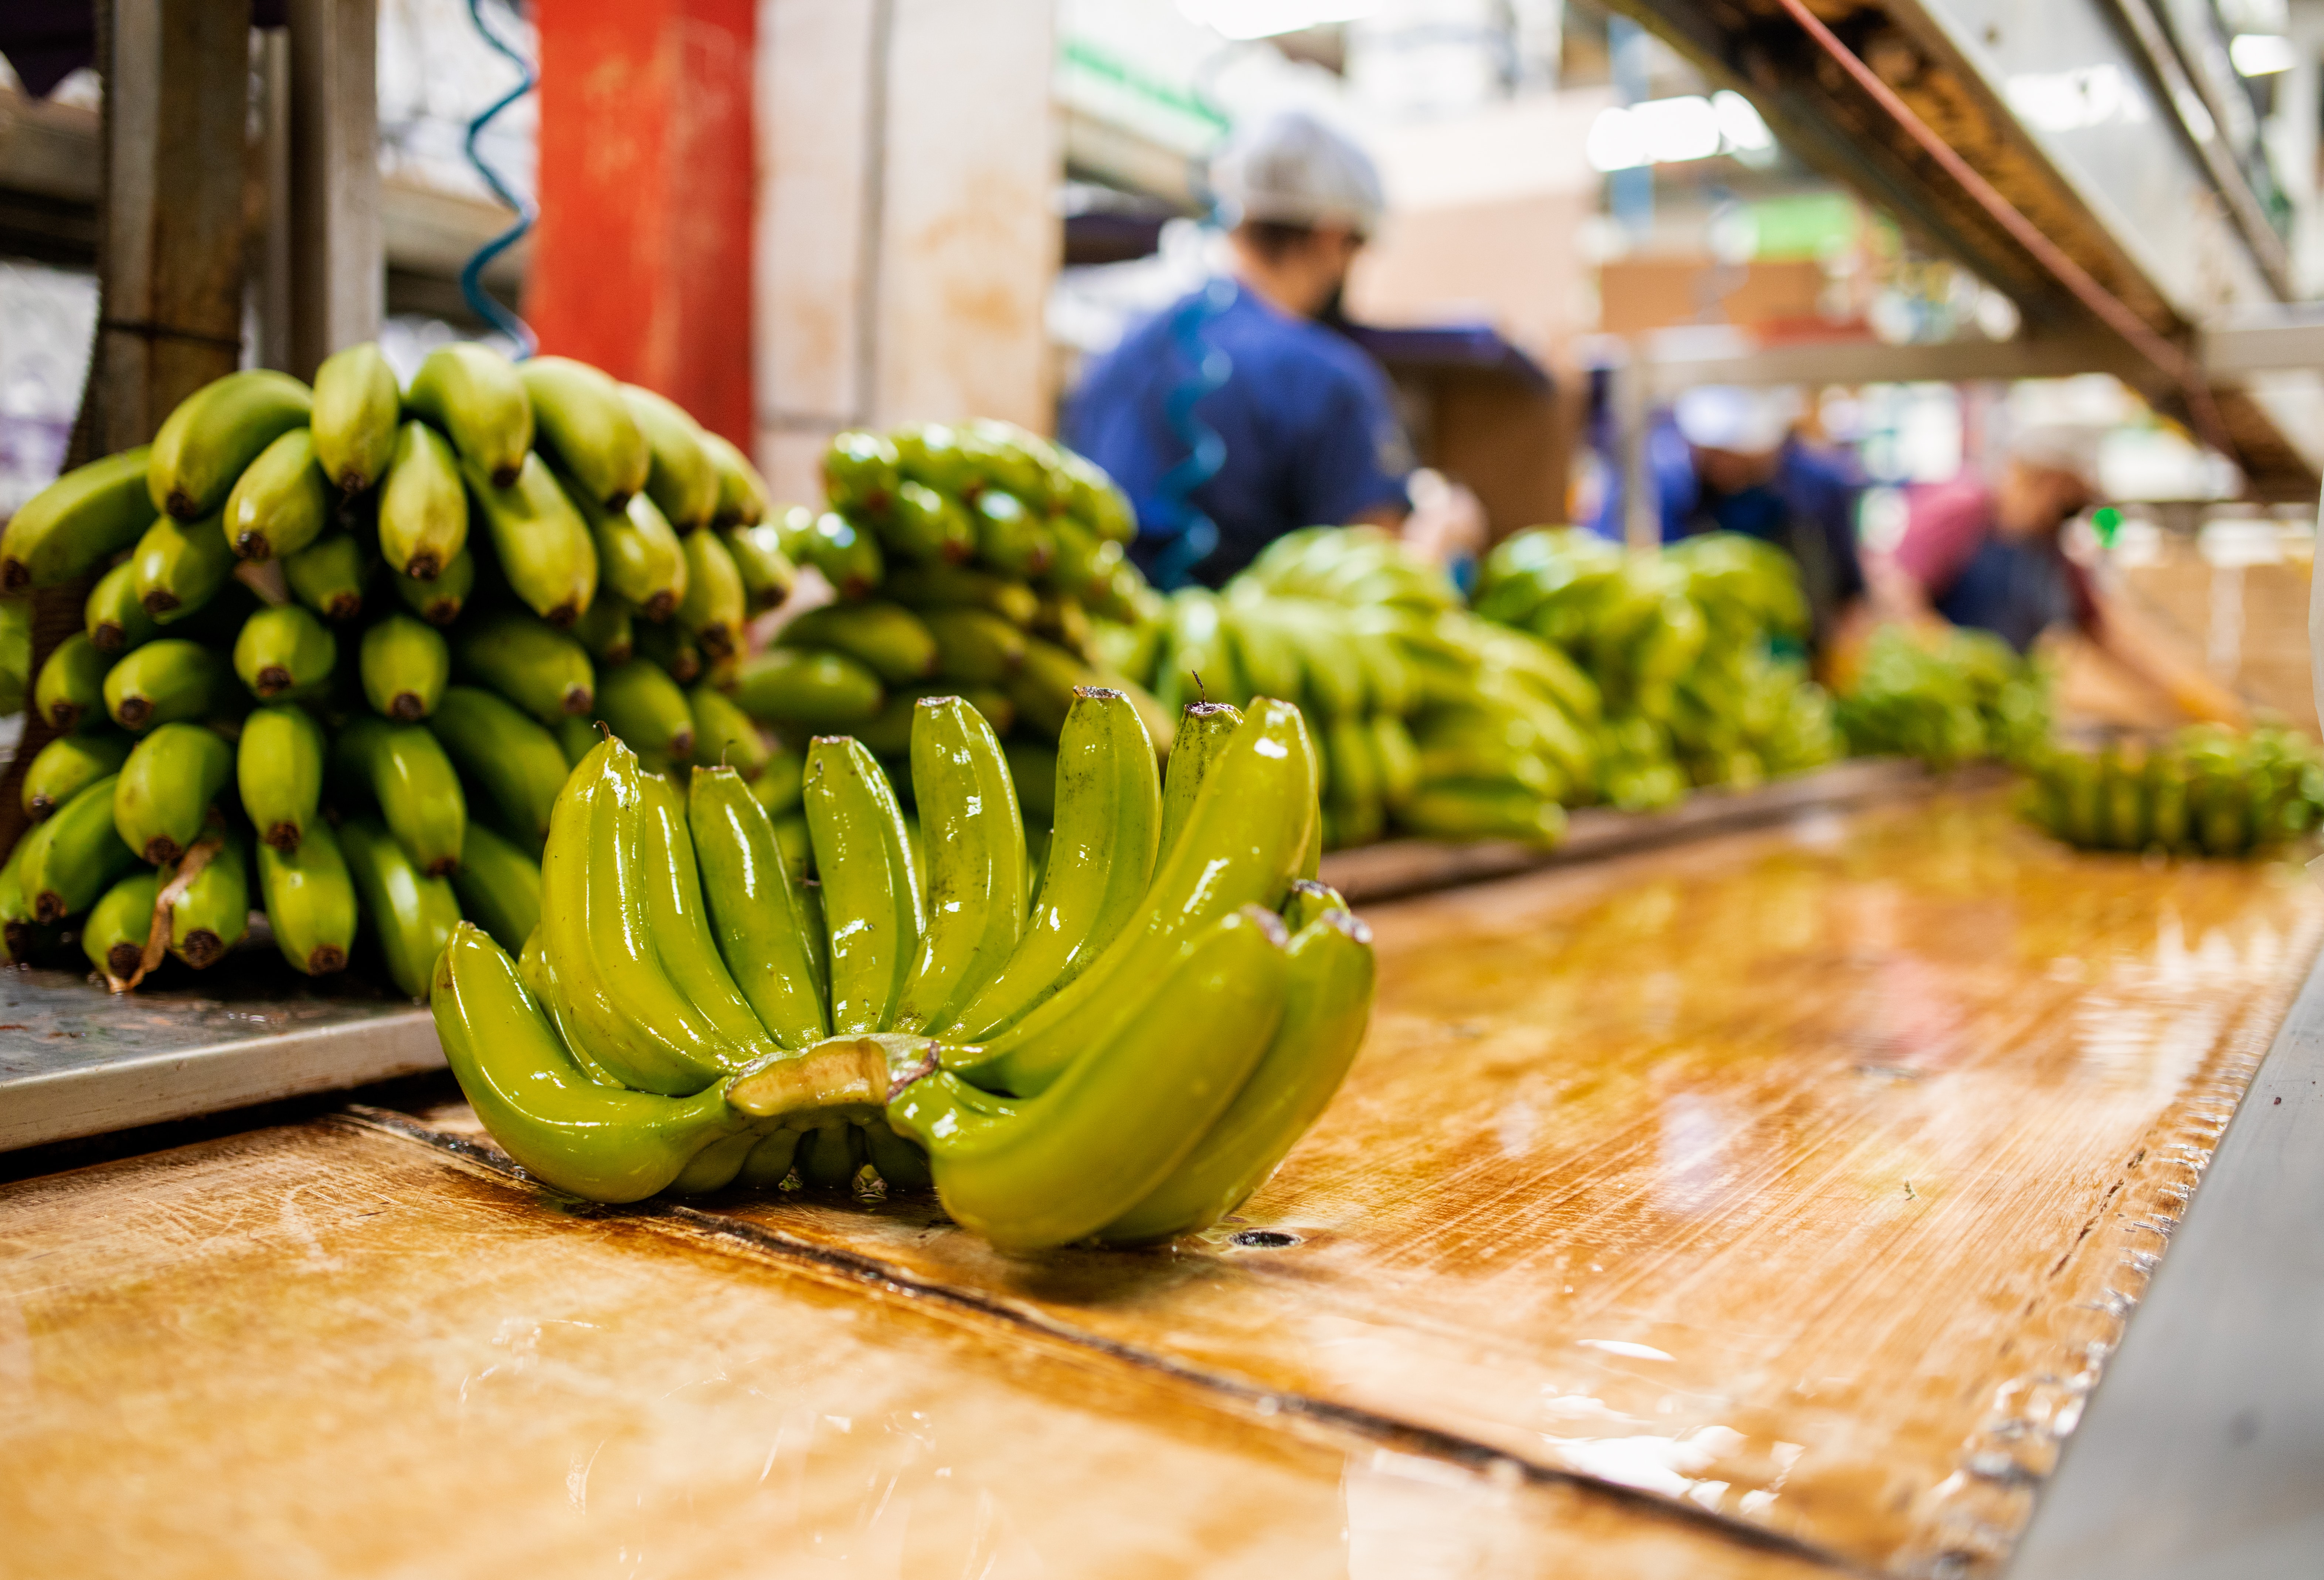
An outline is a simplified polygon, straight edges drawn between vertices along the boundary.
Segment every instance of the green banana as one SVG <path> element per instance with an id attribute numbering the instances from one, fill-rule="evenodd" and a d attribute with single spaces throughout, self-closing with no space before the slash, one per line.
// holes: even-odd
<path id="1" fill-rule="evenodd" d="M 1563 839 L 1566 824 L 1563 809 L 1554 802 L 1541 801 L 1534 793 L 1502 784 L 1456 781 L 1424 784 L 1398 812 L 1398 822 L 1417 835 L 1452 840 L 1510 839 L 1548 847 Z"/>
<path id="2" fill-rule="evenodd" d="M 0 530 L 0 592 L 14 594 L 28 589 L 60 584 L 90 572 L 114 555 L 131 547 L 152 524 L 155 511 L 145 485 L 151 449 L 139 447 L 83 465 L 63 474 L 17 509 Z"/>
<path id="3" fill-rule="evenodd" d="M 881 587 L 883 593 L 908 607 L 923 611 L 958 607 L 984 609 L 1020 627 L 1030 625 L 1038 611 L 1038 596 L 1021 583 L 965 566 L 946 565 L 899 566 Z"/>
<path id="4" fill-rule="evenodd" d="M 327 747 L 321 728 L 303 708 L 282 704 L 254 709 L 245 719 L 236 749 L 236 777 L 244 811 L 263 844 L 277 850 L 295 851 L 321 823 L 317 815 L 322 794 Z"/>
<path id="5" fill-rule="evenodd" d="M 484 928 L 504 948 L 519 951 L 539 924 L 541 896 L 540 867 L 534 859 L 484 825 L 473 822 L 467 825 L 459 866 L 451 877 L 465 915 Z"/>
<path id="6" fill-rule="evenodd" d="M 722 528 L 752 527 L 762 522 L 773 512 L 765 480 L 741 449 L 724 436 L 706 430 L 700 436 L 718 480 L 718 499 L 713 524 Z"/>
<path id="7" fill-rule="evenodd" d="M 587 653 L 579 644 L 537 618 L 515 611 L 495 611 L 464 621 L 455 628 L 453 655 L 460 675 L 492 688 L 543 723 L 553 725 L 563 717 L 586 715 L 594 704 L 594 675 Z"/>
<path id="8" fill-rule="evenodd" d="M 60 734 L 102 729 L 106 715 L 105 682 L 118 660 L 99 649 L 84 633 L 70 634 L 52 650 L 35 676 L 32 701 L 35 712 Z"/>
<path id="9" fill-rule="evenodd" d="M 835 511 L 816 516 L 807 532 L 792 539 L 799 551 L 792 556 L 796 560 L 805 557 L 843 599 L 862 599 L 881 584 L 885 574 L 884 561 L 873 536 Z"/>
<path id="10" fill-rule="evenodd" d="M 1025 923 L 1028 896 L 1025 841 L 1009 768 L 991 728 L 976 711 L 956 697 L 919 702 L 910 741 L 913 788 L 928 843 L 926 929 L 889 1023 L 896 1031 L 911 1032 L 946 1023 L 949 1013 L 993 978 L 1014 953 Z"/>
<path id="11" fill-rule="evenodd" d="M 659 765 L 690 760 L 696 748 L 693 720 L 685 692 L 661 669 L 649 660 L 636 659 L 598 673 L 595 703 L 597 716 L 643 758 Z"/>
<path id="12" fill-rule="evenodd" d="M 296 552 L 319 536 L 331 522 L 335 501 L 331 484 L 318 459 L 311 429 L 295 427 L 278 436 L 237 479 L 228 496 L 222 519 L 222 534 L 234 556 L 256 563 Z"/>
<path id="13" fill-rule="evenodd" d="M 328 480 L 346 494 L 367 491 L 388 473 L 398 446 L 402 399 L 396 375 L 376 342 L 364 342 L 331 354 L 316 370 L 310 423 L 316 456 Z"/>
<path id="14" fill-rule="evenodd" d="M 805 753 L 784 746 L 771 752 L 765 768 L 752 784 L 752 793 L 772 818 L 794 812 L 802 804 Z"/>
<path id="15" fill-rule="evenodd" d="M 366 808 L 376 807 L 411 862 L 429 877 L 446 877 L 457 867 L 466 827 L 466 801 L 457 776 L 436 738 L 421 724 L 392 723 L 377 717 L 357 716 L 342 727 L 332 743 L 331 772 L 347 804 Z"/>
<path id="16" fill-rule="evenodd" d="M 824 945 L 809 930 L 768 814 L 743 787 L 739 776 L 730 767 L 696 767 L 687 812 L 704 897 L 720 952 L 745 1000 L 762 1024 L 785 1049 L 801 1050 L 830 1034 L 830 1024 L 816 961 Z"/>
<path id="17" fill-rule="evenodd" d="M 617 593 L 603 590 L 571 629 L 571 635 L 583 645 L 597 666 L 619 665 L 630 661 L 635 651 L 634 628 L 630 603 Z"/>
<path id="18" fill-rule="evenodd" d="M 754 720 L 806 730 L 849 729 L 877 716 L 885 695 L 877 675 L 859 662 L 833 652 L 775 647 L 744 660 L 732 694 L 738 705 Z"/>
<path id="19" fill-rule="evenodd" d="M 625 383 L 620 391 L 650 448 L 650 465 L 645 490 L 675 529 L 684 535 L 712 523 L 720 503 L 720 478 L 713 459 L 704 443 L 705 432 L 682 408 L 657 392 Z"/>
<path id="20" fill-rule="evenodd" d="M 245 620 L 233 646 L 232 659 L 235 674 L 254 694 L 263 700 L 318 695 L 327 682 L 336 666 L 337 643 L 333 634 L 312 611 L 295 603 L 261 608 Z"/>
<path id="21" fill-rule="evenodd" d="M 420 581 L 432 581 L 464 553 L 468 536 L 470 508 L 459 463 L 447 441 L 426 423 L 406 420 L 394 436 L 392 454 L 377 501 L 380 553 L 393 571 Z"/>
<path id="22" fill-rule="evenodd" d="M 1154 1243 L 1207 1226 L 1238 1208 L 1266 1180 L 1335 1094 L 1363 1041 L 1372 1003 L 1375 970 L 1369 928 L 1344 910 L 1324 913 L 1295 935 L 1289 946 L 1286 990 L 1280 1023 L 1266 1051 L 1223 1114 L 1160 1186 L 1098 1233 L 1102 1243 L 1126 1245 Z"/>
<path id="23" fill-rule="evenodd" d="M 466 478 L 488 531 L 498 565 L 521 602 L 556 626 L 570 626 L 595 597 L 599 565 L 590 532 L 577 511 L 538 455 L 524 455 L 512 480 L 505 485 L 492 482 L 472 466 Z"/>
<path id="24" fill-rule="evenodd" d="M 1296 877 L 1305 855 L 1317 810 L 1314 750 L 1296 705 L 1261 699 L 1207 772 L 1187 826 L 1167 858 L 1159 862 L 1135 924 L 1123 932 L 1080 975 L 982 1048 L 946 1053 L 946 1063 L 977 1084 L 1021 1096 L 1037 1095 L 1059 1077 L 1082 1050 L 1104 1044 L 1155 1002 L 1150 988 L 1191 934 L 1242 905 L 1273 909 Z"/>
<path id="25" fill-rule="evenodd" d="M 364 590 L 373 567 L 374 556 L 355 534 L 345 531 L 329 533 L 282 561 L 286 583 L 298 602 L 336 623 L 346 623 L 358 618 L 364 607 Z"/>
<path id="26" fill-rule="evenodd" d="M 447 878 L 429 877 L 411 862 L 398 840 L 376 818 L 358 816 L 346 819 L 337 830 L 340 848 L 353 883 L 363 923 L 378 949 L 388 975 L 401 991 L 416 999 L 428 993 L 433 966 L 461 922 L 457 898 Z"/>
<path id="27" fill-rule="evenodd" d="M 751 1061 L 779 1052 L 779 1046 L 759 1020 L 722 958 L 706 902 L 688 822 L 687 781 L 659 775 L 641 776 L 638 880 L 643 888 L 647 925 L 672 986 L 742 1058 Z"/>
<path id="28" fill-rule="evenodd" d="M 1401 718 L 1392 713 L 1378 713 L 1369 721 L 1372 758 L 1378 772 L 1379 792 L 1384 805 L 1392 813 L 1403 807 L 1422 785 L 1421 753 Z"/>
<path id="29" fill-rule="evenodd" d="M 105 574 L 91 591 L 84 605 L 84 630 L 89 640 L 101 651 L 114 655 L 151 639 L 160 631 L 158 622 L 144 610 L 137 592 L 137 568 L 134 558 L 125 559 Z"/>
<path id="30" fill-rule="evenodd" d="M 788 597 L 795 584 L 796 570 L 779 547 L 779 536 L 772 527 L 756 524 L 719 528 L 719 537 L 733 561 L 742 585 L 746 614 L 756 615 L 780 606 Z"/>
<path id="31" fill-rule="evenodd" d="M 887 437 L 863 430 L 850 430 L 835 435 L 820 460 L 825 490 L 836 509 L 876 518 L 889 512 L 900 481 L 899 456 L 897 448 Z"/>
<path id="32" fill-rule="evenodd" d="M 22 786 L 21 804 L 26 818 L 34 823 L 43 821 L 90 783 L 119 771 L 134 743 L 131 738 L 112 730 L 90 733 L 59 735 L 43 747 L 28 764 Z"/>
<path id="33" fill-rule="evenodd" d="M 723 540 L 716 533 L 696 531 L 681 539 L 687 564 L 686 592 L 676 612 L 678 622 L 714 661 L 741 651 L 747 618 L 744 580 Z"/>
<path id="34" fill-rule="evenodd" d="M 456 620 L 471 596 L 476 578 L 475 559 L 465 549 L 455 556 L 434 580 L 421 580 L 403 573 L 393 574 L 393 584 L 402 604 L 432 626 L 448 626 Z"/>
<path id="35" fill-rule="evenodd" d="M 475 343 L 454 342 L 432 350 L 415 373 L 403 406 L 444 433 L 464 463 L 494 488 L 506 489 L 516 483 L 534 443 L 534 415 L 525 385 L 513 364 L 499 354 Z"/>
<path id="36" fill-rule="evenodd" d="M 220 591 L 232 576 L 235 559 L 215 518 L 188 522 L 164 516 L 155 520 L 138 542 L 132 555 L 140 603 L 163 627 L 198 610 Z"/>
<path id="37" fill-rule="evenodd" d="M 768 765 L 773 754 L 754 723 L 732 699 L 708 684 L 696 684 L 685 694 L 694 725 L 693 759 L 706 765 L 721 765 L 736 768 L 745 781 L 756 779 Z"/>
<path id="38" fill-rule="evenodd" d="M 374 624 L 363 635 L 359 662 L 364 695 L 374 712 L 403 722 L 425 718 L 434 712 L 448 680 L 450 660 L 447 644 L 439 630 L 407 614 L 393 612 Z"/>
<path id="39" fill-rule="evenodd" d="M 114 798 L 114 824 L 122 841 L 156 867 L 177 861 L 201 834 L 212 805 L 235 774 L 236 748 L 216 732 L 197 723 L 180 722 L 160 726 L 137 741 L 120 771 Z"/>
<path id="40" fill-rule="evenodd" d="M 18 841 L 22 848 L 14 860 L 18 881 L 34 921 L 53 923 L 88 909 L 119 877 L 137 863 L 137 853 L 123 841 L 115 830 L 112 809 L 117 774 L 91 782 L 51 816 L 33 827 Z"/>
<path id="41" fill-rule="evenodd" d="M 283 850 L 268 841 L 256 850 L 261 896 L 277 947 L 287 963 L 306 976 L 333 975 L 346 967 L 358 930 L 358 905 L 354 881 L 336 831 L 326 822 L 317 821 L 294 849 Z"/>
<path id="42" fill-rule="evenodd" d="M 1091 678 L 1088 667 L 1079 657 L 1039 638 L 1028 638 L 1023 665 L 1005 679 L 1004 687 L 1022 721 L 1045 737 L 1054 737 L 1061 730 L 1078 690 Z"/>
<path id="43" fill-rule="evenodd" d="M 971 510 L 977 538 L 977 557 L 988 567 L 1020 582 L 1039 575 L 1055 558 L 1055 537 L 1028 512 L 1025 503 L 1014 495 L 997 489 L 987 489 L 977 495 Z"/>
<path id="44" fill-rule="evenodd" d="M 602 586 L 622 597 L 650 620 L 661 621 L 677 612 L 689 588 L 686 552 L 675 532 L 650 498 L 639 493 L 620 511 L 610 511 L 576 494 L 576 502 L 589 527 L 599 565 Z"/>
<path id="45" fill-rule="evenodd" d="M 831 1023 L 835 1034 L 886 1031 L 890 1014 L 909 971 L 924 924 L 921 893 L 894 793 L 875 760 L 859 742 L 845 737 L 817 737 L 809 748 L 805 781 L 805 805 L 826 917 Z"/>
<path id="46" fill-rule="evenodd" d="M 134 871 L 115 882 L 96 903 L 83 924 L 81 941 L 84 952 L 96 970 L 106 976 L 116 991 L 138 973 L 150 932 L 161 875 L 150 871 Z"/>
<path id="47" fill-rule="evenodd" d="M 632 1089 L 679 1097 L 695 1093 L 744 1067 L 752 1056 L 679 990 L 666 966 L 642 886 L 647 790 L 636 755 L 617 740 L 605 740 L 581 761 L 559 795 L 542 868 L 542 943 L 556 985 L 556 1018 L 578 1056 Z M 674 951 L 689 942 L 681 935 L 666 941 Z"/>
<path id="48" fill-rule="evenodd" d="M 549 1187 L 585 1199 L 615 1205 L 639 1200 L 674 1186 L 684 1188 L 706 1154 L 737 1138 L 749 1139 L 754 1123 L 728 1105 L 724 1080 L 689 1097 L 671 1098 L 611 1086 L 595 1080 L 569 1051 L 558 1025 L 533 999 L 511 957 L 472 923 L 455 926 L 434 969 L 430 1003 L 440 1041 L 460 1089 L 495 1140 L 529 1175 Z"/>
<path id="49" fill-rule="evenodd" d="M 534 356 L 519 364 L 518 371 L 534 412 L 536 447 L 606 510 L 618 511 L 646 485 L 652 457 L 645 435 L 622 399 L 618 382 L 596 368 L 560 356 Z"/>
<path id="50" fill-rule="evenodd" d="M 1006 964 L 946 1022 L 927 1026 L 929 1033 L 956 1043 L 980 1043 L 1016 1024 L 1084 973 L 1131 925 L 1153 877 L 1162 797 L 1151 741 L 1135 709 L 1120 694 L 1091 687 L 1078 696 L 1059 739 L 1055 778 L 1053 837 L 1040 887 L 1017 948 Z"/>
<path id="51" fill-rule="evenodd" d="M 162 638 L 146 644 L 124 656 L 105 675 L 102 694 L 106 712 L 116 724 L 135 733 L 178 720 L 196 720 L 235 710 L 240 689 L 227 660 L 202 645 L 181 638 Z"/>
<path id="52" fill-rule="evenodd" d="M 18 838 L 5 862 L 0 862 L 0 943 L 11 961 L 24 963 L 49 944 L 51 930 L 36 921 L 32 898 L 24 892 L 21 880 L 22 861 L 31 842 L 29 836 Z"/>
<path id="53" fill-rule="evenodd" d="M 975 606 L 929 609 L 921 617 L 936 648 L 935 669 L 948 678 L 984 684 L 1002 684 L 1024 665 L 1028 641 L 1021 629 L 989 610 Z"/>
<path id="54" fill-rule="evenodd" d="M 1208 921 L 1157 980 L 1153 996 L 1169 1013 L 1139 1018 L 1072 1063 L 1042 1094 L 1019 1103 L 993 1098 L 942 1070 L 908 1085 L 887 1107 L 891 1126 L 926 1149 L 940 1199 L 950 1217 L 1006 1250 L 1038 1251 L 1085 1238 L 1130 1212 L 1165 1185 L 1218 1120 L 1262 1059 L 1284 1017 L 1287 969 L 1281 922 L 1254 905 Z"/>
<path id="55" fill-rule="evenodd" d="M 482 794 L 482 805 L 496 828 L 528 853 L 537 856 L 546 841 L 554 804 L 569 770 L 566 756 L 554 735 L 495 694 L 472 685 L 447 686 L 429 720 L 431 729 L 469 785 Z"/>
<path id="56" fill-rule="evenodd" d="M 1184 709 L 1164 779 L 1157 859 L 1168 855 L 1186 826 L 1208 772 L 1243 723 L 1241 712 L 1226 703 L 1188 703 Z"/>
<path id="57" fill-rule="evenodd" d="M 210 832 L 217 846 L 171 904 L 171 953 L 196 970 L 214 965 L 247 933 L 251 905 L 247 852 L 239 831 L 229 823 Z"/>
<path id="58" fill-rule="evenodd" d="M 146 473 L 152 507 L 181 521 L 194 521 L 212 515 L 223 506 L 235 482 L 265 448 L 284 432 L 309 424 L 313 397 L 306 385 L 284 373 L 252 369 L 225 375 L 187 397 L 163 422 L 151 448 Z"/>
<path id="59" fill-rule="evenodd" d="M 910 563 L 958 562 L 967 559 L 975 548 L 975 528 L 958 503 L 919 482 L 905 482 L 896 491 L 890 509 L 873 522 L 883 546 Z"/>
<path id="60" fill-rule="evenodd" d="M 884 685 L 900 685 L 936 673 L 938 653 L 936 641 L 920 618 L 898 604 L 872 602 L 834 603 L 807 611 L 788 622 L 776 638 L 783 648 L 833 650 L 870 668 Z M 983 679 L 977 675 L 961 675 L 964 679 Z"/>

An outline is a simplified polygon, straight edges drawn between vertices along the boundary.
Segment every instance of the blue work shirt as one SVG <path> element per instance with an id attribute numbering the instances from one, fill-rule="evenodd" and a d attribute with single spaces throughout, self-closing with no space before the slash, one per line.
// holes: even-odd
<path id="1" fill-rule="evenodd" d="M 1776 544 L 1797 560 L 1820 635 L 1840 607 L 1862 596 L 1867 585 L 1856 538 L 1856 513 L 1863 482 L 1848 456 L 1788 437 L 1778 453 L 1774 475 L 1767 483 L 1729 494 L 1707 490 L 1696 473 L 1691 447 L 1667 414 L 1656 419 L 1647 436 L 1647 459 L 1658 499 L 1663 542 L 1715 530 L 1735 531 Z M 1618 541 L 1624 537 L 1624 507 L 1618 473 L 1592 528 Z"/>
<path id="2" fill-rule="evenodd" d="M 1199 326 L 1201 339 L 1230 361 L 1226 381 L 1193 403 L 1192 418 L 1224 441 L 1220 470 L 1191 490 L 1189 499 L 1218 528 L 1217 548 L 1194 566 L 1194 578 L 1215 587 L 1249 564 L 1270 541 L 1302 526 L 1345 523 L 1385 505 L 1404 509 L 1410 455 L 1384 372 L 1366 353 L 1331 328 L 1282 312 L 1238 285 L 1229 304 Z M 1173 428 L 1166 405 L 1174 391 L 1199 376 L 1174 331 L 1173 316 L 1187 307 L 1192 297 L 1139 326 L 1091 369 L 1067 407 L 1066 442 L 1108 472 L 1135 504 L 1141 533 L 1131 555 L 1149 569 L 1185 519 L 1157 486 L 1191 453 L 1190 438 Z"/>

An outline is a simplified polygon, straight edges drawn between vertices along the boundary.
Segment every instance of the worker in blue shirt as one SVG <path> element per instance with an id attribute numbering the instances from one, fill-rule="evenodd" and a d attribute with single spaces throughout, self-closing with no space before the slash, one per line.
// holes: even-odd
<path id="1" fill-rule="evenodd" d="M 1794 431 L 1797 401 L 1784 392 L 1704 385 L 1687 391 L 1648 429 L 1646 459 L 1659 510 L 1663 542 L 1717 529 L 1738 532 L 1775 543 L 1797 561 L 1813 619 L 1815 643 L 1822 648 L 1867 619 L 1867 581 L 1857 545 L 1856 519 L 1863 482 L 1848 456 L 1803 441 Z M 1595 527 L 1616 539 L 1623 536 L 1624 508 L 1618 484 L 1608 490 Z"/>
<path id="2" fill-rule="evenodd" d="M 1366 353 L 1330 326 L 1349 269 L 1384 207 L 1379 173 L 1361 148 L 1311 115 L 1280 114 L 1231 139 L 1211 170 L 1234 258 L 1231 278 L 1211 281 L 1133 330 L 1089 372 L 1065 413 L 1067 442 L 1111 473 L 1136 505 L 1140 532 L 1131 554 L 1160 584 L 1222 583 L 1280 535 L 1312 524 L 1401 524 L 1410 508 L 1405 484 L 1413 462 L 1383 371 Z"/>

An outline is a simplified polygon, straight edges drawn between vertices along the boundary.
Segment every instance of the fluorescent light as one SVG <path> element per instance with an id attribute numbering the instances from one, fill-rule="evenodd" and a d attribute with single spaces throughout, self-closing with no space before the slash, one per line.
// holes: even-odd
<path id="1" fill-rule="evenodd" d="M 1379 0 L 1177 0 L 1178 9 L 1189 21 L 1210 27 L 1230 40 L 1247 41 L 1298 32 L 1311 27 L 1351 22 L 1370 15 L 1379 8 Z"/>
<path id="2" fill-rule="evenodd" d="M 1685 96 L 1602 110 L 1593 120 L 1585 142 L 1585 156 L 1593 170 L 1605 172 L 1664 163 L 1691 162 L 1723 152 L 1756 152 L 1773 148 L 1774 139 L 1750 103 L 1738 95 L 1723 91 L 1714 98 Z"/>
<path id="3" fill-rule="evenodd" d="M 2230 60 L 2236 70 L 2246 78 L 2280 73 L 2292 69 L 2298 61 L 2290 38 L 2275 34 L 2245 33 L 2234 36 L 2229 45 Z"/>

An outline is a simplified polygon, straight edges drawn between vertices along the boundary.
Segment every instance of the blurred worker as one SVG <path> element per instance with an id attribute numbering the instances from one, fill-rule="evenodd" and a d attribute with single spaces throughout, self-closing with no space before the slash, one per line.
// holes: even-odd
<path id="1" fill-rule="evenodd" d="M 1232 279 L 1212 281 L 1128 334 L 1088 374 L 1066 412 L 1066 441 L 1108 471 L 1134 501 L 1140 529 L 1132 555 L 1158 582 L 1222 583 L 1282 534 L 1310 524 L 1402 524 L 1410 508 L 1405 483 L 1413 464 L 1384 371 L 1356 344 L 1319 320 L 1334 318 L 1350 266 L 1382 213 L 1382 185 L 1370 158 L 1351 140 L 1306 113 L 1283 112 L 1236 135 L 1213 164 L 1211 179 L 1231 233 Z"/>
<path id="2" fill-rule="evenodd" d="M 1992 485 L 1968 473 L 1948 483 L 1908 490 L 1906 531 L 1893 551 L 1872 565 L 1874 596 L 1882 614 L 1899 620 L 1942 620 L 1994 632 L 2024 653 L 2045 629 L 2070 624 L 2116 666 L 2194 717 L 2242 722 L 2246 712 L 2234 695 L 2182 664 L 2108 610 L 2089 572 L 2063 551 L 2062 537 L 2069 524 L 2102 498 L 2097 479 L 2098 431 L 2070 424 L 2030 427 L 2014 437 L 1999 481 Z"/>
<path id="3" fill-rule="evenodd" d="M 1819 648 L 1861 618 L 1867 586 L 1856 545 L 1855 519 L 1862 484 L 1850 460 L 1840 453 L 1804 442 L 1794 430 L 1800 411 L 1796 398 L 1784 391 L 1706 385 L 1686 391 L 1647 433 L 1647 460 L 1665 542 L 1709 531 L 1733 531 L 1771 542 L 1786 550 L 1798 564 Z M 1624 536 L 1624 508 L 1618 486 L 1608 490 L 1596 528 L 1617 540 Z"/>

